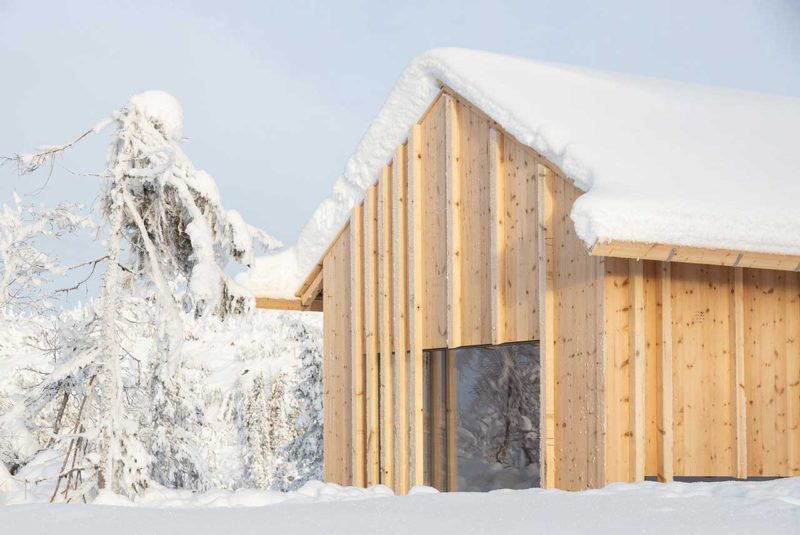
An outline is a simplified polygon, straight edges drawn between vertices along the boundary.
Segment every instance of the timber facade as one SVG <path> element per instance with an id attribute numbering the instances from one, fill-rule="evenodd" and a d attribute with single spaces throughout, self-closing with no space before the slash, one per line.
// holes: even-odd
<path id="1" fill-rule="evenodd" d="M 671 480 L 680 477 L 776 477 L 800 474 L 800 258 L 653 244 L 599 243 L 590 251 L 576 235 L 569 215 L 574 201 L 581 193 L 557 166 L 514 138 L 466 100 L 445 88 L 383 169 L 338 236 L 298 292 L 298 300 L 285 306 L 263 298 L 259 306 L 324 310 L 324 466 L 326 480 L 348 485 L 384 484 L 403 494 L 413 485 L 428 484 L 455 489 L 456 412 L 448 400 L 441 409 L 431 409 L 431 374 L 443 376 L 443 399 L 455 400 L 453 358 L 431 366 L 430 353 L 531 341 L 538 344 L 538 418 L 539 485 L 571 490 L 597 488 L 614 481 Z M 431 445 L 430 418 L 445 421 L 446 436 Z M 438 456 L 450 463 L 438 473 Z"/>

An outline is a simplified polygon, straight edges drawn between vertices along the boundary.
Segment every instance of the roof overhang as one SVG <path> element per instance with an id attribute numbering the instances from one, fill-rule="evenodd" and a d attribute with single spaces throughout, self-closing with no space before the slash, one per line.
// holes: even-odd
<path id="1" fill-rule="evenodd" d="M 256 297 L 256 308 L 265 309 L 299 311 L 309 311 L 320 312 L 323 310 L 322 299 L 316 299 L 312 301 L 307 305 L 303 305 L 300 299 L 277 298 L 265 297 Z"/>
<path id="2" fill-rule="evenodd" d="M 323 310 L 323 300 L 322 296 L 323 280 L 323 261 L 332 246 L 338 239 L 338 236 L 329 246 L 318 262 L 313 267 L 308 275 L 296 292 L 294 299 L 286 298 L 276 298 L 260 296 L 256 296 L 256 304 L 257 308 L 285 310 L 308 311 L 319 312 Z M 343 229 L 339 234 L 345 230 Z"/>
<path id="3" fill-rule="evenodd" d="M 595 244 L 590 250 L 590 255 L 634 259 L 714 265 L 749 268 L 768 269 L 787 271 L 800 271 L 800 256 L 794 255 L 783 255 L 758 252 L 712 249 L 674 245 L 618 241 Z"/>

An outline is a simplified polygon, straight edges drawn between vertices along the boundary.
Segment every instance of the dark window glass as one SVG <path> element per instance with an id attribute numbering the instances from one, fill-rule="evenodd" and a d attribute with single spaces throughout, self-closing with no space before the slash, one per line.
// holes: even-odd
<path id="1" fill-rule="evenodd" d="M 539 486 L 539 344 L 531 342 L 487 347 L 474 347 L 426 352 L 426 483 L 442 490 L 483 491 L 505 488 L 519 489 Z"/>

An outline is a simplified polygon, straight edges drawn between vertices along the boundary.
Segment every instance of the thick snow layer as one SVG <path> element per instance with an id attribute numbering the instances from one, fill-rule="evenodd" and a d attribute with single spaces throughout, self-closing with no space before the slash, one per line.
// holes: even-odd
<path id="1" fill-rule="evenodd" d="M 177 141 L 181 138 L 183 126 L 183 110 L 178 100 L 168 93 L 158 90 L 150 90 L 131 97 L 129 105 L 136 109 L 139 113 L 153 122 L 166 138 Z M 106 126 L 101 121 L 95 129 Z"/>
<path id="2" fill-rule="evenodd" d="M 100 496 L 105 505 L 19 505 L 0 507 L 0 527 L 16 535 L 54 533 L 65 535 L 122 535 L 140 533 L 211 535 L 226 533 L 275 533 L 297 535 L 322 534 L 415 534 L 460 535 L 485 533 L 534 534 L 694 534 L 749 535 L 756 533 L 793 534 L 800 532 L 800 478 L 756 483 L 730 482 L 725 483 L 615 484 L 600 490 L 572 493 L 554 490 L 497 491 L 490 493 L 469 493 L 433 494 L 420 487 L 409 497 L 393 497 L 385 486 L 364 490 L 312 482 L 292 494 L 261 491 L 215 492 L 192 497 L 150 496 L 137 506 L 113 496 Z"/>
<path id="3" fill-rule="evenodd" d="M 332 196 L 321 204 L 303 231 L 296 246 L 280 256 L 263 258 L 241 281 L 256 292 L 277 295 L 290 295 L 347 221 L 350 211 L 415 123 L 438 94 L 441 81 L 471 101 L 522 142 L 534 148 L 564 170 L 586 194 L 577 199 L 571 215 L 578 234 L 589 246 L 599 241 L 623 240 L 800 255 L 800 156 L 800 98 L 775 96 L 597 71 L 462 49 L 437 49 L 421 55 L 407 67 L 337 181 Z M 279 271 L 295 269 L 290 276 Z"/>

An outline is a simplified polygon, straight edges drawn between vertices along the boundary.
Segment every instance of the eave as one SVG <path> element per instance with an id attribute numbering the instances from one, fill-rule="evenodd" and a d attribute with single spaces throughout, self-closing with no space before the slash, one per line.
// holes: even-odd
<path id="1" fill-rule="evenodd" d="M 309 311 L 320 312 L 324 309 L 322 299 L 315 299 L 304 305 L 300 299 L 272 298 L 268 297 L 256 297 L 256 307 L 262 309 L 284 310 L 297 311 Z"/>
<path id="2" fill-rule="evenodd" d="M 703 248 L 674 245 L 634 242 L 612 241 L 605 243 L 598 243 L 590 249 L 590 255 L 595 256 L 603 256 L 634 259 L 664 261 L 749 268 L 768 269 L 787 271 L 800 271 L 800 256 L 794 255 L 785 255 L 755 252 Z"/>

